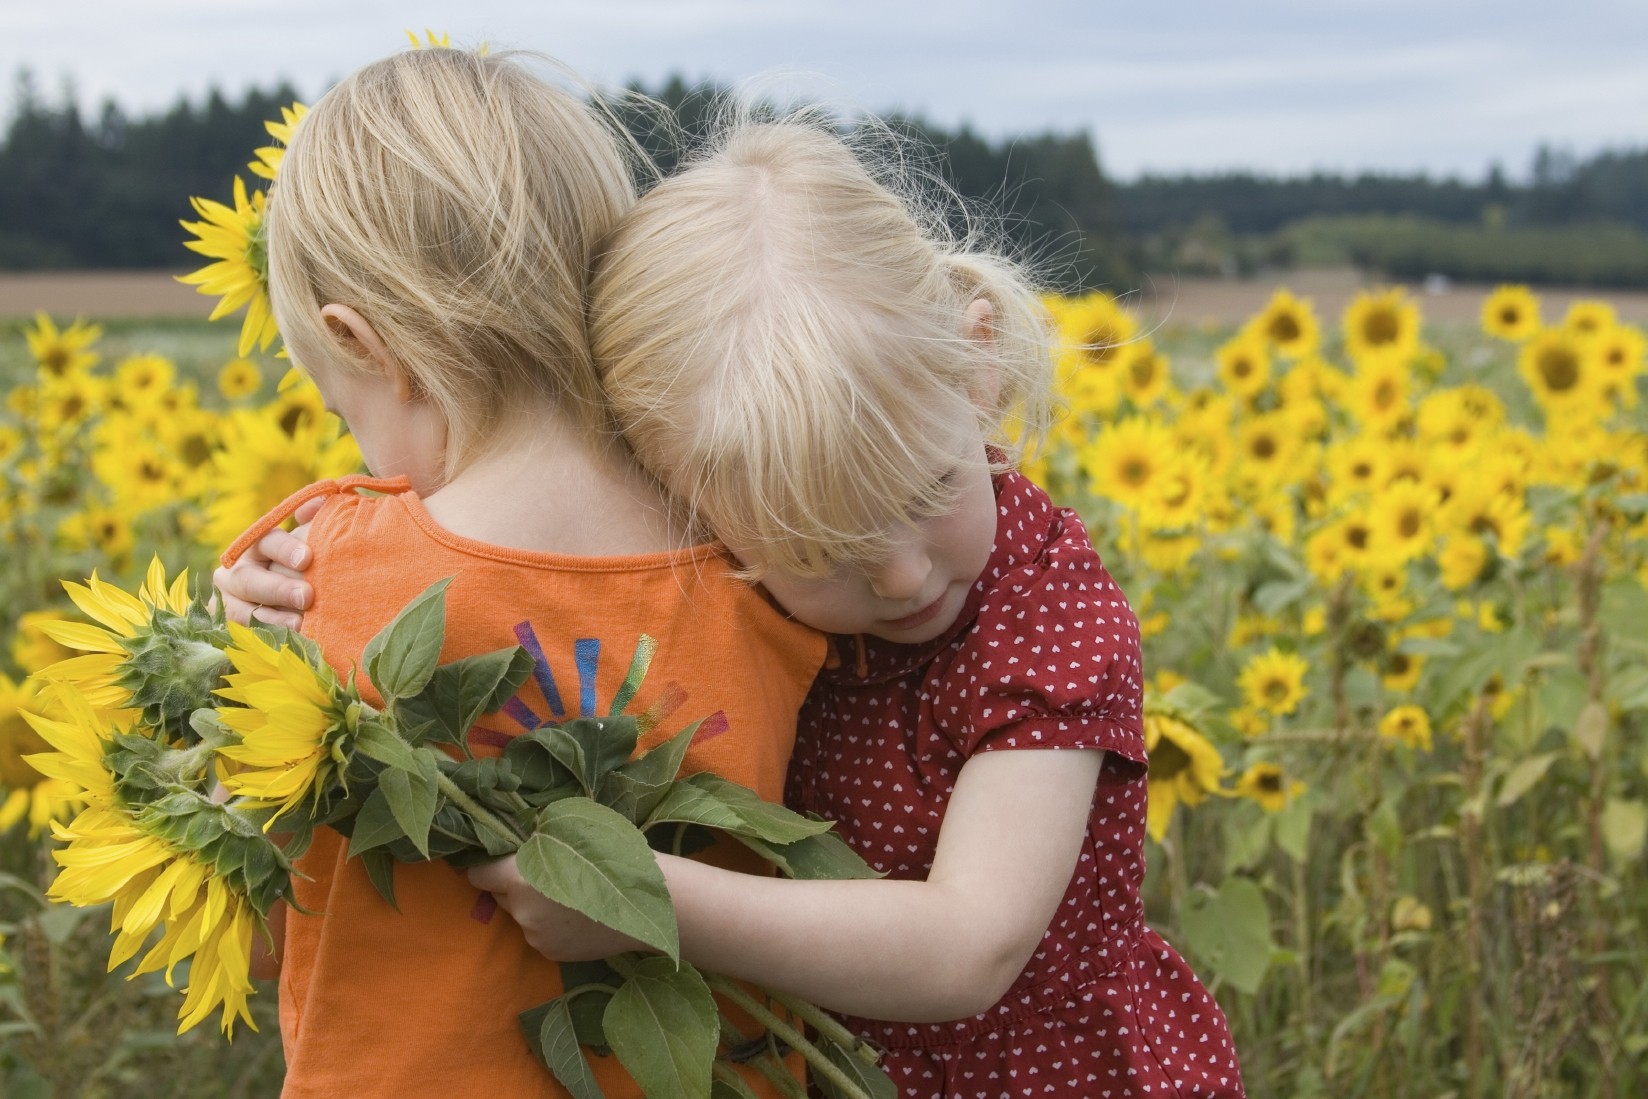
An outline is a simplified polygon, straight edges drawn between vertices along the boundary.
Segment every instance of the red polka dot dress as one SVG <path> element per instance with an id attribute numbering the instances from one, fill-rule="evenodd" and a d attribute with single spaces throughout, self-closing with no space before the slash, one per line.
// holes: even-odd
<path id="1" fill-rule="evenodd" d="M 975 752 L 1017 749 L 1101 749 L 1107 752 L 1079 859 L 1067 891 L 1029 964 L 997 1005 L 975 1017 L 942 1024 L 909 1024 L 848 1017 L 848 1025 L 889 1051 L 884 1063 L 906 1099 L 1000 1099 L 1006 1095 L 1108 1099 L 1244 1095 L 1225 1017 L 1180 956 L 1145 923 L 1140 898 L 1147 784 L 1141 708 L 1142 679 L 1136 618 L 1094 551 L 1080 519 L 1019 474 L 997 476 L 998 527 L 995 548 L 959 619 L 946 635 L 920 645 L 900 645 L 872 638 L 836 638 L 840 661 L 820 675 L 803 712 L 786 794 L 791 804 L 837 821 L 844 838 L 877 870 L 897 879 L 923 879 L 930 870 L 946 805 L 962 765 Z"/>

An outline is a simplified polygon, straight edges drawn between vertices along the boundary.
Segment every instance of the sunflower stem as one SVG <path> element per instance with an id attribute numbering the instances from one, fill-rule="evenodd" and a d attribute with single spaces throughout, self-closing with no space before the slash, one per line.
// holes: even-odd
<path id="1" fill-rule="evenodd" d="M 479 827 L 483 827 L 508 843 L 514 848 L 519 848 L 527 837 L 519 832 L 513 825 L 503 820 L 481 805 L 455 784 L 443 773 L 437 772 L 437 787 L 450 801 L 466 812 Z"/>
<path id="2" fill-rule="evenodd" d="M 796 1028 L 780 1018 L 731 980 L 713 973 L 703 973 L 704 977 L 711 990 L 727 997 L 778 1038 L 803 1055 L 811 1070 L 826 1078 L 848 1099 L 873 1099 Z"/>

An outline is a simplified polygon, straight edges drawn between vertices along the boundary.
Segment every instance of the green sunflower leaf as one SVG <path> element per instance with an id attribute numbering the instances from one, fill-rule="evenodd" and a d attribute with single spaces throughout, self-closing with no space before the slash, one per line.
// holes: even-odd
<path id="1" fill-rule="evenodd" d="M 522 1013 L 520 1017 L 522 1028 L 543 1063 L 574 1099 L 602 1099 L 603 1094 L 580 1048 L 567 998 L 563 997 Z"/>
<path id="2" fill-rule="evenodd" d="M 371 681 L 386 701 L 407 698 L 423 690 L 437 667 L 445 631 L 445 591 L 451 582 L 449 578 L 434 583 L 410 603 L 368 643 L 363 651 L 361 663 Z"/>
<path id="3" fill-rule="evenodd" d="M 695 722 L 637 758 L 609 772 L 601 779 L 596 795 L 596 800 L 614 809 L 631 821 L 638 824 L 649 816 L 665 796 L 679 771 L 686 752 L 701 723 Z"/>
<path id="4" fill-rule="evenodd" d="M 679 952 L 678 930 L 665 881 L 653 853 L 638 830 L 615 811 L 586 798 L 572 797 L 553 803 L 540 812 L 535 831 L 517 852 L 517 867 L 524 880 L 547 897 L 676 958 Z"/>
<path id="5" fill-rule="evenodd" d="M 742 836 L 752 836 L 772 844 L 786 844 L 829 831 L 832 826 L 828 821 L 811 820 L 780 805 L 765 801 L 749 789 L 713 773 L 701 772 L 678 781 L 654 809 L 648 820 L 649 826 L 666 822 L 698 823 Z"/>
<path id="6" fill-rule="evenodd" d="M 427 682 L 416 694 L 398 699 L 396 706 L 397 718 L 413 727 L 429 726 L 431 738 L 454 744 L 463 744 L 469 730 L 482 715 L 496 711 L 515 694 L 531 673 L 533 665 L 531 655 L 519 645 L 465 658 L 435 668 Z"/>
<path id="7" fill-rule="evenodd" d="M 606 1009 L 603 1022 L 606 1036 L 616 1056 L 650 1099 L 709 1099 L 719 1030 L 715 1003 L 702 977 L 691 966 L 653 957 L 636 963 Z"/>

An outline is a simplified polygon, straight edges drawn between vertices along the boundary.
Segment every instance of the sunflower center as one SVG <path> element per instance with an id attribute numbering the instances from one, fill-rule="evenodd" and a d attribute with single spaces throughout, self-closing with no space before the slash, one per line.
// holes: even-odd
<path id="1" fill-rule="evenodd" d="M 1415 509 L 1407 509 L 1400 514 L 1397 525 L 1398 532 L 1403 538 L 1408 539 L 1416 537 L 1422 529 L 1423 521 L 1421 514 Z"/>
<path id="2" fill-rule="evenodd" d="M 54 345 L 47 348 L 39 360 L 41 367 L 54 376 L 60 376 L 66 372 L 70 361 L 70 354 L 68 349 L 61 345 Z"/>
<path id="3" fill-rule="evenodd" d="M 1363 337 L 1370 346 L 1381 346 L 1394 343 L 1399 336 L 1400 326 L 1395 315 L 1388 310 L 1375 310 L 1366 317 L 1363 324 Z"/>
<path id="4" fill-rule="evenodd" d="M 1547 388 L 1553 392 L 1565 392 L 1575 388 L 1580 377 L 1578 358 L 1573 352 L 1565 348 L 1552 347 L 1544 350 L 1538 357 L 1537 366 L 1539 373 Z"/>
<path id="5" fill-rule="evenodd" d="M 1152 466 L 1148 460 L 1140 457 L 1133 457 L 1124 461 L 1120 467 L 1121 479 L 1128 485 L 1132 487 L 1138 487 L 1148 482 L 1152 471 Z"/>
<path id="6" fill-rule="evenodd" d="M 211 446 L 203 435 L 196 433 L 185 436 L 179 449 L 181 457 L 190 468 L 198 468 L 207 462 L 211 456 Z"/>
<path id="7" fill-rule="evenodd" d="M 1148 773 L 1148 780 L 1154 782 L 1169 781 L 1190 768 L 1191 762 L 1189 754 L 1171 740 L 1163 736 L 1149 752 Z"/>
<path id="8" fill-rule="evenodd" d="M 1088 333 L 1082 342 L 1081 355 L 1088 365 L 1101 368 L 1109 368 L 1117 358 L 1121 345 L 1117 330 L 1107 326 L 1101 326 Z"/>
<path id="9" fill-rule="evenodd" d="M 1250 445 L 1250 454 L 1259 461 L 1268 461 L 1276 455 L 1279 449 L 1274 438 L 1262 435 L 1255 438 Z"/>
<path id="10" fill-rule="evenodd" d="M 1519 310 L 1513 306 L 1507 306 L 1502 308 L 1499 315 L 1501 323 L 1507 326 L 1515 326 L 1519 324 L 1521 320 L 1521 315 Z"/>
<path id="11" fill-rule="evenodd" d="M 1278 794 L 1282 791 L 1283 781 L 1280 771 L 1274 770 L 1265 770 L 1255 775 L 1255 788 L 1263 794 Z"/>
<path id="12" fill-rule="evenodd" d="M 1382 379 L 1376 386 L 1373 393 L 1373 402 L 1375 407 L 1382 410 L 1392 407 L 1395 403 L 1399 394 L 1399 389 L 1391 379 Z"/>
<path id="13" fill-rule="evenodd" d="M 1278 678 L 1266 680 L 1261 689 L 1261 694 L 1268 704 L 1276 705 L 1285 702 L 1290 694 L 1290 685 L 1285 681 Z"/>
<path id="14" fill-rule="evenodd" d="M 1276 313 L 1271 319 L 1268 328 L 1268 334 L 1273 341 L 1280 344 L 1285 344 L 1298 340 L 1302 334 L 1302 329 L 1297 319 L 1293 314 L 1286 312 Z"/>
<path id="15" fill-rule="evenodd" d="M 1352 523 L 1346 526 L 1345 535 L 1345 542 L 1355 550 L 1365 550 L 1369 542 L 1369 529 L 1364 525 L 1357 523 Z"/>

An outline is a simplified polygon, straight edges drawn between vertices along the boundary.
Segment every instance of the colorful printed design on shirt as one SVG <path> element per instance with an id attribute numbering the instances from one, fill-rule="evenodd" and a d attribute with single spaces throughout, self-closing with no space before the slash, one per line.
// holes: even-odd
<path id="1" fill-rule="evenodd" d="M 573 662 L 576 675 L 577 713 L 569 713 L 559 680 L 531 623 L 523 620 L 514 627 L 514 635 L 533 660 L 532 678 L 548 712 L 542 714 L 517 693 L 499 710 L 524 731 L 576 717 L 596 717 L 598 709 L 597 682 L 603 645 L 599 638 L 578 638 L 573 641 Z M 639 691 L 658 648 L 656 639 L 643 633 L 638 638 L 624 679 L 608 705 L 605 716 L 624 714 Z M 642 738 L 688 702 L 689 694 L 676 680 L 670 680 L 650 707 L 634 716 Z M 470 732 L 470 743 L 502 748 L 515 733 L 478 725 Z M 718 710 L 703 721 L 693 739 L 697 743 L 719 735 L 728 729 L 726 714 Z"/>

